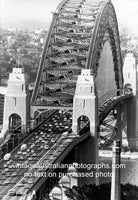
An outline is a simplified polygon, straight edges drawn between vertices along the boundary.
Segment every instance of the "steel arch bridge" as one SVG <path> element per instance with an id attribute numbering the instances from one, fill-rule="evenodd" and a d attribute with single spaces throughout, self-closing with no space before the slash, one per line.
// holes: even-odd
<path id="1" fill-rule="evenodd" d="M 32 131 L 29 137 L 24 141 L 30 149 L 27 156 L 23 154 L 20 159 L 20 151 L 21 145 L 12 151 L 11 159 L 13 163 L 19 159 L 21 164 L 23 162 L 27 164 L 30 162 L 36 165 L 44 163 L 60 163 L 77 144 L 82 142 L 89 137 L 89 130 L 86 125 L 82 131 L 88 132 L 85 134 L 80 134 L 80 137 L 74 136 L 70 130 L 72 124 L 71 118 L 73 98 L 76 85 L 77 77 L 80 73 L 82 69 L 91 69 L 95 79 L 99 100 L 99 126 L 102 125 L 109 113 L 121 103 L 125 103 L 131 98 L 132 94 L 126 94 L 122 91 L 123 85 L 122 63 L 118 27 L 116 16 L 113 6 L 110 0 L 105 1 L 101 0 L 64 0 L 59 5 L 55 13 L 53 13 L 53 17 L 44 48 L 37 75 L 36 82 L 31 101 L 32 109 L 36 110 L 41 113 L 46 110 L 54 110 L 50 117 Z M 33 189 L 38 190 L 46 179 L 34 176 L 30 177 L 24 177 L 25 169 L 21 168 L 17 170 L 13 168 L 14 175 L 7 178 L 8 183 L 3 186 L 0 186 L 0 200 L 12 199 L 11 195 L 6 193 L 10 188 L 16 197 L 17 194 L 17 199 L 22 199 L 24 194 L 29 194 Z M 48 151 L 44 144 L 46 141 L 50 142 L 48 134 L 51 132 L 51 137 L 55 143 L 50 143 Z M 106 63 L 104 59 L 108 53 L 110 62 Z M 27 171 L 34 175 L 34 169 L 32 168 Z M 62 133 L 56 135 L 57 128 Z M 0 164 L 4 170 L 6 168 L 2 162 Z M 48 167 L 44 170 L 47 172 L 51 170 Z M 2 177 L 6 177 L 3 171 Z M 115 91 L 113 95 L 110 90 Z M 53 125 L 55 121 L 58 125 Z M 61 134 L 66 131 L 66 135 Z M 44 137 L 40 136 L 42 132 Z M 104 94 L 108 92 L 108 96 Z M 110 124 L 108 128 L 112 128 Z"/>
<path id="2" fill-rule="evenodd" d="M 36 82 L 31 102 L 32 106 L 34 106 L 45 109 L 51 107 L 72 107 L 73 98 L 76 85 L 77 76 L 78 76 L 83 68 L 91 69 L 97 83 L 97 90 L 100 96 L 112 89 L 118 89 L 123 87 L 122 63 L 121 56 L 118 26 L 115 12 L 112 4 L 110 0 L 106 1 L 96 0 L 98 1 L 84 0 L 64 0 L 58 6 L 55 13 L 53 13 L 53 19 L 47 36 L 40 63 L 37 75 Z M 101 55 L 103 50 L 106 42 L 109 42 L 108 52 L 112 56 L 108 59 L 112 60 L 109 67 L 105 66 L 100 66 L 99 62 L 102 63 Z M 106 71 L 105 76 L 108 78 L 101 81 L 104 71 Z M 113 87 L 108 88 L 111 82 L 111 78 L 114 83 Z M 107 75 L 110 71 L 110 77 Z"/>

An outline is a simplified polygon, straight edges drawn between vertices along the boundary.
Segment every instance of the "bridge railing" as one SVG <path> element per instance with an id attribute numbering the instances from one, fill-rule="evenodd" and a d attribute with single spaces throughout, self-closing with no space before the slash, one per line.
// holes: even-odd
<path id="1" fill-rule="evenodd" d="M 4 138 L 2 139 L 0 143 L 0 147 L 2 147 L 7 141 L 8 143 L 8 139 L 9 140 L 12 133 L 14 133 L 14 131 L 19 130 L 17 129 L 21 128 L 21 123 L 18 123 L 15 127 L 11 129 L 6 131 Z"/>
<path id="2" fill-rule="evenodd" d="M 111 97 L 119 96 L 124 94 L 124 89 L 114 89 L 116 90 L 112 90 L 106 93 L 102 96 L 99 98 L 99 100 L 98 104 L 101 105 L 104 101 L 105 103 L 106 99 L 113 98 Z"/>
<path id="3" fill-rule="evenodd" d="M 128 87 L 123 87 L 125 88 L 112 90 L 106 93 L 102 96 L 99 98 L 99 103 L 98 104 L 100 105 L 108 99 L 119 96 L 132 95 L 133 95 L 133 91 L 132 88 Z"/>

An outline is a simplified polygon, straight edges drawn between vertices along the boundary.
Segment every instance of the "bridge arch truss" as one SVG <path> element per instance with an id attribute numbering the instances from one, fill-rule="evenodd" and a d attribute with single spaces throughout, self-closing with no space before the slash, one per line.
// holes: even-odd
<path id="1" fill-rule="evenodd" d="M 64 0 L 58 6 L 55 13 L 53 13 L 53 17 L 49 31 L 47 37 L 40 62 L 36 80 L 35 89 L 34 89 L 31 102 L 32 106 L 42 106 L 45 108 L 56 106 L 54 107 L 72 107 L 73 98 L 76 85 L 77 76 L 79 75 L 82 69 L 88 68 L 92 70 L 92 73 L 96 78 L 99 65 L 100 56 L 105 42 L 108 40 L 110 44 L 113 58 L 114 68 L 114 73 L 116 85 L 116 89 L 122 88 L 123 84 L 122 65 L 120 46 L 118 27 L 116 16 L 113 6 L 110 0 L 104 1 L 100 0 L 96 1 L 84 0 Z"/>

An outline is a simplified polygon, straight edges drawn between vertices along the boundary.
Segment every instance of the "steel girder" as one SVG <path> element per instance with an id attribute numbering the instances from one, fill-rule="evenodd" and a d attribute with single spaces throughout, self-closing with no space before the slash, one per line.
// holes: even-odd
<path id="1" fill-rule="evenodd" d="M 95 77 L 96 77 L 99 64 L 100 55 L 102 50 L 107 32 L 109 38 L 112 49 L 112 53 L 113 57 L 115 77 L 117 88 L 122 88 L 123 82 L 122 65 L 119 36 L 118 27 L 117 23 L 116 16 L 113 6 L 109 0 L 103 1 L 105 0 L 76 0 L 63 0 L 59 5 L 55 13 L 53 13 L 53 18 L 47 37 L 46 41 L 41 58 L 31 102 L 31 105 L 47 107 L 48 106 L 59 106 L 68 107 L 72 106 L 74 92 L 75 90 L 77 77 L 80 73 L 82 68 L 87 68 L 91 69 Z"/>

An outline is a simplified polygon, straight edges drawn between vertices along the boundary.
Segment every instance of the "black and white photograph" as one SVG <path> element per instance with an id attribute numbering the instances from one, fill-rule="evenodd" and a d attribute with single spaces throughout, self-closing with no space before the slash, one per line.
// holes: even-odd
<path id="1" fill-rule="evenodd" d="M 138 24 L 138 0 L 12 0 L 0 0 L 0 200 L 138 200 Z"/>

